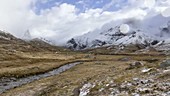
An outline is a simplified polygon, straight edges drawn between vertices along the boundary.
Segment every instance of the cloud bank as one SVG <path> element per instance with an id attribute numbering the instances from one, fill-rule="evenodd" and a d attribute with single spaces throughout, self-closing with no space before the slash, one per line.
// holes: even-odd
<path id="1" fill-rule="evenodd" d="M 115 20 L 116 21 L 129 18 L 136 18 L 141 20 L 145 18 L 147 18 L 156 14 L 161 14 L 161 12 L 167 9 L 170 4 L 170 0 L 112 0 L 107 4 L 103 5 L 103 7 L 99 8 L 86 8 L 86 10 L 82 12 L 80 8 L 73 4 L 59 2 L 55 2 L 54 6 L 48 8 L 42 9 L 37 8 L 37 3 L 41 3 L 45 4 L 51 0 L 1 0 L 0 3 L 0 28 L 1 30 L 5 30 L 13 34 L 18 37 L 22 38 L 22 37 L 27 30 L 29 30 L 33 38 L 40 37 L 42 37 L 48 39 L 52 41 L 57 45 L 61 45 L 65 43 L 69 39 L 75 36 L 81 35 L 90 31 L 101 28 L 104 24 L 108 23 Z M 107 10 L 108 9 L 114 7 L 112 6 L 116 6 L 120 8 L 117 8 L 119 9 L 113 8 L 113 11 Z M 76 3 L 84 3 L 80 1 L 79 1 Z M 100 0 L 100 2 L 104 2 L 104 0 Z M 38 9 L 39 13 L 36 13 Z M 166 13 L 168 12 L 163 12 Z"/>

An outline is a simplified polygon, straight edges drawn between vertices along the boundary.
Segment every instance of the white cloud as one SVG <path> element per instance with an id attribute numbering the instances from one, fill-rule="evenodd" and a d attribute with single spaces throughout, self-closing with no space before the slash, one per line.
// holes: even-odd
<path id="1" fill-rule="evenodd" d="M 103 26 L 105 24 L 111 21 L 116 20 L 120 20 L 130 18 L 135 18 L 142 19 L 146 16 L 147 16 L 150 11 L 151 10 L 155 10 L 156 13 L 158 13 L 165 9 L 170 3 L 168 5 L 169 0 L 164 1 L 158 0 L 154 8 L 146 9 L 142 9 L 144 8 L 144 4 L 143 0 L 128 0 L 128 2 L 126 6 L 122 6 L 121 10 L 111 12 L 105 11 L 106 7 L 102 8 L 93 9 L 89 9 L 82 13 L 79 12 L 75 5 L 67 4 L 68 3 L 57 4 L 57 5 L 53 7 L 48 9 L 42 10 L 38 16 L 33 10 L 36 6 L 35 7 L 35 3 L 40 1 L 40 0 L 12 0 L 14 1 L 8 0 L 1 0 L 0 3 L 0 29 L 2 30 L 6 30 L 19 37 L 22 37 L 24 33 L 27 29 L 29 29 L 33 37 L 44 37 L 48 39 L 52 40 L 58 44 L 62 44 L 66 42 L 69 39 L 74 36 L 80 35 L 89 32 L 87 31 L 92 31 Z M 109 4 L 110 6 L 114 4 L 115 0 L 111 0 L 113 1 Z M 43 3 L 49 2 L 46 0 L 42 0 Z M 117 2 L 122 0 L 120 0 L 116 1 Z"/>
<path id="2" fill-rule="evenodd" d="M 33 3 L 33 1 L 31 0 L 17 0 L 13 1 L 9 0 L 1 0 L 0 3 L 0 29 L 2 30 L 6 30 L 11 32 L 15 34 L 15 35 L 19 35 L 22 33 L 19 33 L 25 30 L 25 28 L 27 28 L 29 24 L 28 23 L 30 18 L 30 14 L 31 15 L 35 14 L 30 10 L 31 6 Z"/>

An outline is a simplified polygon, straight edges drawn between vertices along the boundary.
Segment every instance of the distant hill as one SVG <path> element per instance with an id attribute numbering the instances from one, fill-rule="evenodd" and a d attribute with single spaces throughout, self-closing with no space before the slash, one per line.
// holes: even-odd
<path id="1" fill-rule="evenodd" d="M 37 51 L 35 52 L 41 51 L 39 52 L 44 51 L 59 52 L 65 51 L 69 51 L 69 50 L 63 47 L 60 47 L 49 44 L 49 43 L 37 38 L 30 40 L 23 40 L 16 37 L 9 33 L 8 33 L 1 31 L 0 32 L 0 50 L 3 51 L 1 50 L 12 51 L 17 51 L 28 52 L 32 52 Z"/>

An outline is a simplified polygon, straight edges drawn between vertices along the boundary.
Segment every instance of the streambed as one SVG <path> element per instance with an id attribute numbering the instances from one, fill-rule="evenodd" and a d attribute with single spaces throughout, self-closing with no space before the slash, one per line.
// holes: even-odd
<path id="1" fill-rule="evenodd" d="M 36 80 L 37 80 L 48 77 L 56 75 L 61 73 L 79 64 L 81 64 L 81 62 L 73 62 L 75 63 L 70 63 L 62 66 L 51 71 L 47 72 L 43 74 L 35 75 L 22 78 L 20 78 L 18 79 L 13 77 L 9 78 L 1 78 L 0 81 L 0 94 L 10 89 L 12 89 L 28 83 L 30 83 Z"/>

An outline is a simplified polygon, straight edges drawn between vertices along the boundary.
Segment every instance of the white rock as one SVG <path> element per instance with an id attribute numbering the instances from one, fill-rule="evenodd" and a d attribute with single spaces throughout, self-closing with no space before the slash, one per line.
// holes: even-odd
<path id="1" fill-rule="evenodd" d="M 138 78 L 133 78 L 134 81 L 138 81 L 140 79 Z"/>
<path id="2" fill-rule="evenodd" d="M 170 69 L 166 70 L 163 70 L 163 73 L 169 73 L 170 71 Z"/>
<path id="3" fill-rule="evenodd" d="M 95 85 L 90 84 L 92 83 L 86 83 L 88 84 L 84 84 L 84 86 L 80 89 L 80 93 L 79 96 L 85 96 L 91 91 L 89 90 L 95 86 Z"/>
<path id="4" fill-rule="evenodd" d="M 99 92 L 103 91 L 104 89 L 105 88 L 101 88 L 100 90 L 99 88 Z"/>
<path id="5" fill-rule="evenodd" d="M 132 93 L 132 96 L 140 96 L 140 95 L 136 93 Z"/>
<path id="6" fill-rule="evenodd" d="M 144 69 L 143 68 L 142 73 L 146 73 L 150 71 L 152 69 L 150 68 L 148 69 Z"/>
<path id="7" fill-rule="evenodd" d="M 107 87 L 111 84 L 106 84 L 106 88 Z"/>

